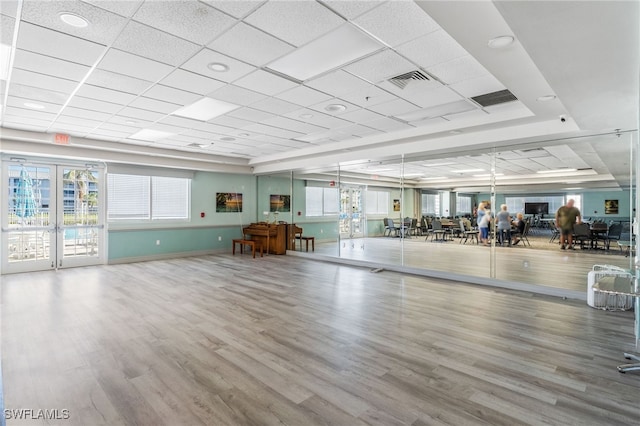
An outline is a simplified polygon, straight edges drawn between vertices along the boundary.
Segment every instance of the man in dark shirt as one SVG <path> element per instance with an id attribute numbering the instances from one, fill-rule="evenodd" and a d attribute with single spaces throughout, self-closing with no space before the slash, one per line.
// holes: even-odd
<path id="1" fill-rule="evenodd" d="M 574 199 L 569 199 L 566 205 L 561 207 L 557 210 L 555 218 L 556 226 L 560 231 L 560 240 L 561 250 L 565 249 L 565 243 L 569 244 L 567 248 L 573 250 L 573 236 L 574 224 L 581 223 L 581 215 L 579 209 L 574 206 Z"/>

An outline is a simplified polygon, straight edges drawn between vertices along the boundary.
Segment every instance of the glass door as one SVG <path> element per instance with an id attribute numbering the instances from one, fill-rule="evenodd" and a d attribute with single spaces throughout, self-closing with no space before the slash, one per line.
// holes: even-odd
<path id="1" fill-rule="evenodd" d="M 104 227 L 99 195 L 101 191 L 101 172 L 97 169 L 85 168 L 81 169 L 56 165 L 4 162 L 2 169 L 3 180 L 7 183 L 2 212 L 2 273 L 26 272 L 103 263 Z"/>
<path id="2" fill-rule="evenodd" d="M 362 238 L 364 235 L 364 219 L 362 197 L 364 190 L 362 187 L 342 187 L 340 193 L 340 238 Z"/>

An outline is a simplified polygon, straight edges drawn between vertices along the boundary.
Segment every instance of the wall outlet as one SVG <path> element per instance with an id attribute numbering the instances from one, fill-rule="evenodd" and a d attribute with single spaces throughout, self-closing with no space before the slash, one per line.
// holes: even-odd
<path id="1" fill-rule="evenodd" d="M 222 236 L 218 236 L 218 241 L 222 241 Z"/>
<path id="2" fill-rule="evenodd" d="M 156 240 L 156 245 L 160 245 L 160 240 Z"/>

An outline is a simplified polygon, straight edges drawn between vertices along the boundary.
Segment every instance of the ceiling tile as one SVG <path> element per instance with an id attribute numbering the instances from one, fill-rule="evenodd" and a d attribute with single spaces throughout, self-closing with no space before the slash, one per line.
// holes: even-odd
<path id="1" fill-rule="evenodd" d="M 205 76 L 181 69 L 177 69 L 163 79 L 160 83 L 164 85 L 203 95 L 210 93 L 224 86 L 225 83 Z"/>
<path id="2" fill-rule="evenodd" d="M 203 49 L 181 66 L 181 68 L 225 82 L 231 82 L 250 73 L 257 68 L 209 49 Z M 211 70 L 208 65 L 212 63 L 220 63 L 228 66 L 228 70 L 223 72 Z"/>
<path id="3" fill-rule="evenodd" d="M 388 132 L 407 129 L 414 128 L 414 126 L 409 125 L 393 119 L 384 117 L 380 119 L 369 122 L 362 123 L 367 126 L 381 131 Z"/>
<path id="4" fill-rule="evenodd" d="M 328 129 L 321 127 L 298 121 L 283 117 L 275 117 L 264 121 L 261 123 L 268 125 L 297 132 L 302 133 L 311 133 L 323 131 Z"/>
<path id="5" fill-rule="evenodd" d="M 185 91 L 162 85 L 158 84 L 152 87 L 144 93 L 145 97 L 167 102 L 169 102 L 183 106 L 194 102 L 201 98 L 201 96 L 191 92 Z"/>
<path id="6" fill-rule="evenodd" d="M 67 106 L 63 111 L 65 115 L 82 118 L 90 119 L 98 121 L 103 121 L 108 120 L 111 116 L 111 114 L 79 108 Z"/>
<path id="7" fill-rule="evenodd" d="M 255 132 L 275 136 L 286 138 L 294 138 L 301 135 L 303 133 L 290 131 L 289 130 L 281 129 L 257 123 L 251 125 L 244 128 L 247 132 Z"/>
<path id="8" fill-rule="evenodd" d="M 179 65 L 196 53 L 201 48 L 198 45 L 131 20 L 113 44 L 114 48 L 160 62 L 175 66 Z"/>
<path id="9" fill-rule="evenodd" d="M 299 106 L 285 101 L 277 98 L 266 98 L 252 104 L 250 108 L 258 109 L 270 113 L 279 115 L 283 114 L 299 109 Z"/>
<path id="10" fill-rule="evenodd" d="M 63 105 L 65 103 L 69 96 L 68 94 L 40 88 L 37 88 L 15 83 L 10 85 L 9 95 L 32 100 L 46 102 L 59 105 Z"/>
<path id="11" fill-rule="evenodd" d="M 361 123 L 373 121 L 383 118 L 384 116 L 374 112 L 364 109 L 360 109 L 355 111 L 346 113 L 340 116 L 340 118 L 356 123 Z"/>
<path id="12" fill-rule="evenodd" d="M 16 47 L 29 51 L 84 65 L 92 66 L 104 52 L 105 47 L 99 44 L 30 24 L 24 21 L 20 25 L 20 36 Z"/>
<path id="13" fill-rule="evenodd" d="M 133 107 L 166 114 L 170 114 L 178 109 L 183 106 L 177 104 L 165 102 L 154 99 L 143 97 L 139 97 L 129 104 L 129 106 Z"/>
<path id="14" fill-rule="evenodd" d="M 145 2 L 135 14 L 134 19 L 145 24 L 198 44 L 204 45 L 233 25 L 237 20 L 205 4 L 199 2 L 180 0 L 158 2 Z"/>
<path id="15" fill-rule="evenodd" d="M 80 88 L 75 95 L 90 98 L 99 99 L 104 101 L 122 105 L 126 105 L 135 99 L 135 95 L 123 92 L 85 84 L 80 87 Z"/>
<path id="16" fill-rule="evenodd" d="M 23 107 L 19 108 L 8 106 L 6 109 L 5 114 L 14 116 L 19 117 L 25 117 L 39 120 L 50 123 L 56 118 L 56 114 L 44 111 L 39 111 L 26 108 Z"/>
<path id="17" fill-rule="evenodd" d="M 254 103 L 266 98 L 266 95 L 261 94 L 244 88 L 232 85 L 227 85 L 206 95 L 209 97 L 238 105 L 246 106 Z"/>
<path id="18" fill-rule="evenodd" d="M 350 136 L 363 137 L 381 133 L 380 131 L 372 128 L 356 124 L 351 125 L 337 129 L 336 133 L 345 135 Z"/>
<path id="19" fill-rule="evenodd" d="M 227 115 L 224 115 L 208 121 L 211 122 L 210 123 L 228 127 L 235 129 L 241 129 L 246 126 L 253 124 L 253 122 L 241 119 Z"/>
<path id="20" fill-rule="evenodd" d="M 272 96 L 297 86 L 297 84 L 293 82 L 277 76 L 268 72 L 260 70 L 258 70 L 236 81 L 234 84 L 252 90 Z"/>
<path id="21" fill-rule="evenodd" d="M 412 1 L 391 1 L 380 6 L 354 20 L 354 22 L 370 33 L 377 37 L 389 46 L 393 47 L 436 30 L 440 28 L 437 23 Z M 402 21 L 402 25 L 397 24 Z"/>
<path id="22" fill-rule="evenodd" d="M 279 94 L 276 97 L 301 106 L 307 106 L 331 99 L 331 96 L 305 86 L 299 86 Z"/>
<path id="23" fill-rule="evenodd" d="M 41 112 L 56 114 L 60 111 L 62 106 L 61 104 L 49 103 L 42 101 L 36 101 L 32 99 L 18 97 L 12 96 L 8 96 L 7 101 L 7 106 L 11 107 L 28 109 L 32 109 Z M 31 108 L 26 104 L 37 104 L 43 108 Z"/>
<path id="24" fill-rule="evenodd" d="M 110 49 L 99 63 L 98 68 L 104 70 L 111 71 L 115 73 L 122 74 L 144 80 L 156 81 L 169 73 L 173 68 L 171 66 L 116 49 Z"/>
<path id="25" fill-rule="evenodd" d="M 46 132 L 49 126 L 42 124 L 41 120 L 25 118 L 11 115 L 7 115 L 3 122 L 3 127 L 20 130 L 23 130 L 32 132 L 36 131 L 41 132 Z"/>
<path id="26" fill-rule="evenodd" d="M 352 123 L 343 119 L 319 112 L 315 110 L 305 108 L 299 110 L 293 111 L 284 115 L 284 116 L 297 120 L 316 125 L 321 127 L 328 128 L 339 127 L 348 125 Z"/>
<path id="27" fill-rule="evenodd" d="M 255 122 L 259 122 L 268 118 L 275 117 L 275 115 L 262 111 L 250 108 L 240 108 L 238 109 L 227 114 L 227 115 L 249 121 Z"/>
<path id="28" fill-rule="evenodd" d="M 159 123 L 171 126 L 180 127 L 186 129 L 197 129 L 201 127 L 204 123 L 201 121 L 196 120 L 172 115 L 168 115 L 157 121 Z M 152 124 L 150 123 L 145 127 L 148 127 Z M 126 119 L 129 120 L 129 118 Z"/>
<path id="29" fill-rule="evenodd" d="M 103 87 L 137 95 L 142 93 L 153 84 L 152 82 L 100 69 L 95 69 L 91 74 L 86 81 L 86 84 Z"/>
<path id="30" fill-rule="evenodd" d="M 28 22 L 42 27 L 46 27 L 61 33 L 65 33 L 81 39 L 98 43 L 106 46 L 112 43 L 125 25 L 127 21 L 124 17 L 118 15 L 84 2 L 74 1 L 56 1 L 24 0 L 22 10 L 22 19 Z M 58 15 L 63 12 L 71 13 L 83 17 L 88 21 L 89 25 L 83 28 L 74 27 L 63 22 Z"/>
<path id="31" fill-rule="evenodd" d="M 14 43 L 12 43 L 15 21 L 15 19 L 4 15 L 0 15 L 0 43 L 10 46 Z"/>
<path id="32" fill-rule="evenodd" d="M 145 120 L 147 121 L 154 122 L 164 117 L 166 115 L 159 113 L 132 107 L 126 107 L 121 110 L 118 113 L 119 116 L 128 117 L 135 119 Z"/>
<path id="33" fill-rule="evenodd" d="M 343 94 L 352 92 L 358 90 L 366 90 L 371 84 L 359 78 L 344 71 L 340 70 L 335 72 L 334 72 L 312 80 L 304 83 L 305 85 L 326 93 L 335 97 L 339 97 Z"/>
<path id="34" fill-rule="evenodd" d="M 264 4 L 259 9 L 248 16 L 244 21 L 296 46 L 300 46 L 334 29 L 346 21 L 315 1 L 296 2 L 295 7 L 291 7 L 291 3 L 284 1 L 277 1 Z"/>
<path id="35" fill-rule="evenodd" d="M 435 65 L 455 59 L 469 54 L 452 38 L 452 37 L 443 30 L 437 30 L 397 47 L 397 52 L 426 69 Z"/>
<path id="36" fill-rule="evenodd" d="M 114 142 L 121 139 L 126 138 L 132 134 L 130 132 L 126 132 L 103 129 L 95 129 L 88 133 L 86 137 L 90 138 L 103 139 L 106 137 L 110 137 Z"/>
<path id="37" fill-rule="evenodd" d="M 74 96 L 71 100 L 68 105 L 73 107 L 92 110 L 100 112 L 115 113 L 122 109 L 122 105 L 111 103 L 89 98 L 86 98 L 78 96 Z"/>
<path id="38" fill-rule="evenodd" d="M 200 0 L 228 14 L 237 18 L 242 18 L 265 2 L 267 0 L 245 0 L 241 1 L 233 0 Z"/>
<path id="39" fill-rule="evenodd" d="M 492 75 L 485 75 L 485 76 L 463 80 L 463 81 L 449 85 L 449 87 L 464 96 L 468 98 L 484 94 L 492 93 L 506 89 L 505 86 Z"/>
<path id="40" fill-rule="evenodd" d="M 243 23 L 238 24 L 208 45 L 209 48 L 227 55 L 230 55 L 243 61 L 256 66 L 261 66 L 293 50 L 294 47 L 270 35 Z"/>
<path id="41" fill-rule="evenodd" d="M 465 80 L 489 75 L 488 71 L 474 58 L 469 55 L 436 65 L 427 69 L 427 71 L 446 84 L 454 84 Z"/>
<path id="42" fill-rule="evenodd" d="M 78 83 L 70 80 L 49 76 L 28 71 L 16 69 L 14 69 L 11 78 L 12 83 L 41 88 L 49 90 L 56 87 L 56 91 L 70 94 L 77 87 Z"/>
<path id="43" fill-rule="evenodd" d="M 62 133 L 74 136 L 84 137 L 93 129 L 78 125 L 69 124 L 63 123 L 54 123 L 48 130 L 49 132 Z"/>
<path id="44" fill-rule="evenodd" d="M 377 83 L 383 80 L 403 74 L 411 71 L 416 70 L 416 66 L 391 50 L 388 49 L 356 62 L 345 67 L 344 70 L 372 83 Z"/>
<path id="45" fill-rule="evenodd" d="M 404 99 L 422 108 L 428 108 L 457 101 L 463 99 L 460 95 L 446 86 L 442 86 L 433 90 L 421 91 L 415 91 L 417 92 L 409 91 L 404 95 Z"/>
<path id="46" fill-rule="evenodd" d="M 31 71 L 56 77 L 64 78 L 70 80 L 79 81 L 83 79 L 89 71 L 90 67 L 67 61 L 60 60 L 52 57 L 38 54 L 19 49 L 15 52 L 14 64 L 15 68 Z"/>
<path id="47" fill-rule="evenodd" d="M 353 19 L 384 3 L 384 0 L 377 1 L 365 0 L 355 1 L 333 0 L 323 0 L 323 3 L 329 6 L 333 10 L 348 19 Z"/>
<path id="48" fill-rule="evenodd" d="M 365 108 L 382 103 L 390 101 L 396 98 L 394 95 L 373 85 L 370 85 L 366 88 L 362 88 L 355 91 L 340 95 L 340 98 L 359 106 Z"/>
<path id="49" fill-rule="evenodd" d="M 107 123 L 103 123 L 99 126 L 100 130 L 110 130 L 122 132 L 127 132 L 128 134 L 132 134 L 140 130 L 140 127 L 133 126 L 129 125 L 123 125 L 109 122 Z"/>
<path id="50" fill-rule="evenodd" d="M 348 112 L 355 111 L 361 108 L 349 103 L 341 99 L 333 98 L 331 100 L 325 101 L 309 106 L 310 109 L 326 114 L 330 115 L 339 116 Z M 340 105 L 345 107 L 345 109 L 339 110 L 332 110 L 331 105 Z"/>
<path id="51" fill-rule="evenodd" d="M 125 1 L 117 0 L 82 0 L 83 2 L 93 4 L 93 5 L 112 12 L 125 17 L 131 17 L 139 7 L 144 0 L 129 0 Z"/>

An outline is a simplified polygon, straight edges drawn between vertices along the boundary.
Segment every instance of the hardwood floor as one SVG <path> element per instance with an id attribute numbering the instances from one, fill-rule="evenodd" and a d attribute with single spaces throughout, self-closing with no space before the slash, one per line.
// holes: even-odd
<path id="1" fill-rule="evenodd" d="M 69 420 L 7 421 L 8 425 L 34 424 L 95 425 L 417 425 L 577 425 L 630 425 L 640 423 L 640 374 L 619 374 L 615 366 L 624 362 L 623 351 L 634 352 L 633 312 L 602 312 L 577 301 L 479 287 L 459 283 L 312 261 L 292 256 L 266 256 L 262 258 L 231 254 L 3 276 L 2 281 L 2 362 L 6 409 L 69 409 Z"/>
<path id="2" fill-rule="evenodd" d="M 314 253 L 303 253 L 304 256 L 318 254 L 333 256 L 346 259 L 363 260 L 377 264 L 405 265 L 409 267 L 456 273 L 471 276 L 494 278 L 498 280 L 523 283 L 537 286 L 578 291 L 586 298 L 587 274 L 595 264 L 613 265 L 627 269 L 631 267 L 632 258 L 624 256 L 616 246 L 609 251 L 599 250 L 560 250 L 558 244 L 549 243 L 549 235 L 530 236 L 531 247 L 520 244 L 513 247 L 495 247 L 495 265 L 492 264 L 491 253 L 493 248 L 470 244 L 460 244 L 459 238 L 445 243 L 439 242 L 425 241 L 425 237 L 414 237 L 406 239 L 382 237 L 372 238 L 347 239 L 340 241 L 340 252 L 337 242 L 316 242 L 316 249 Z"/>

